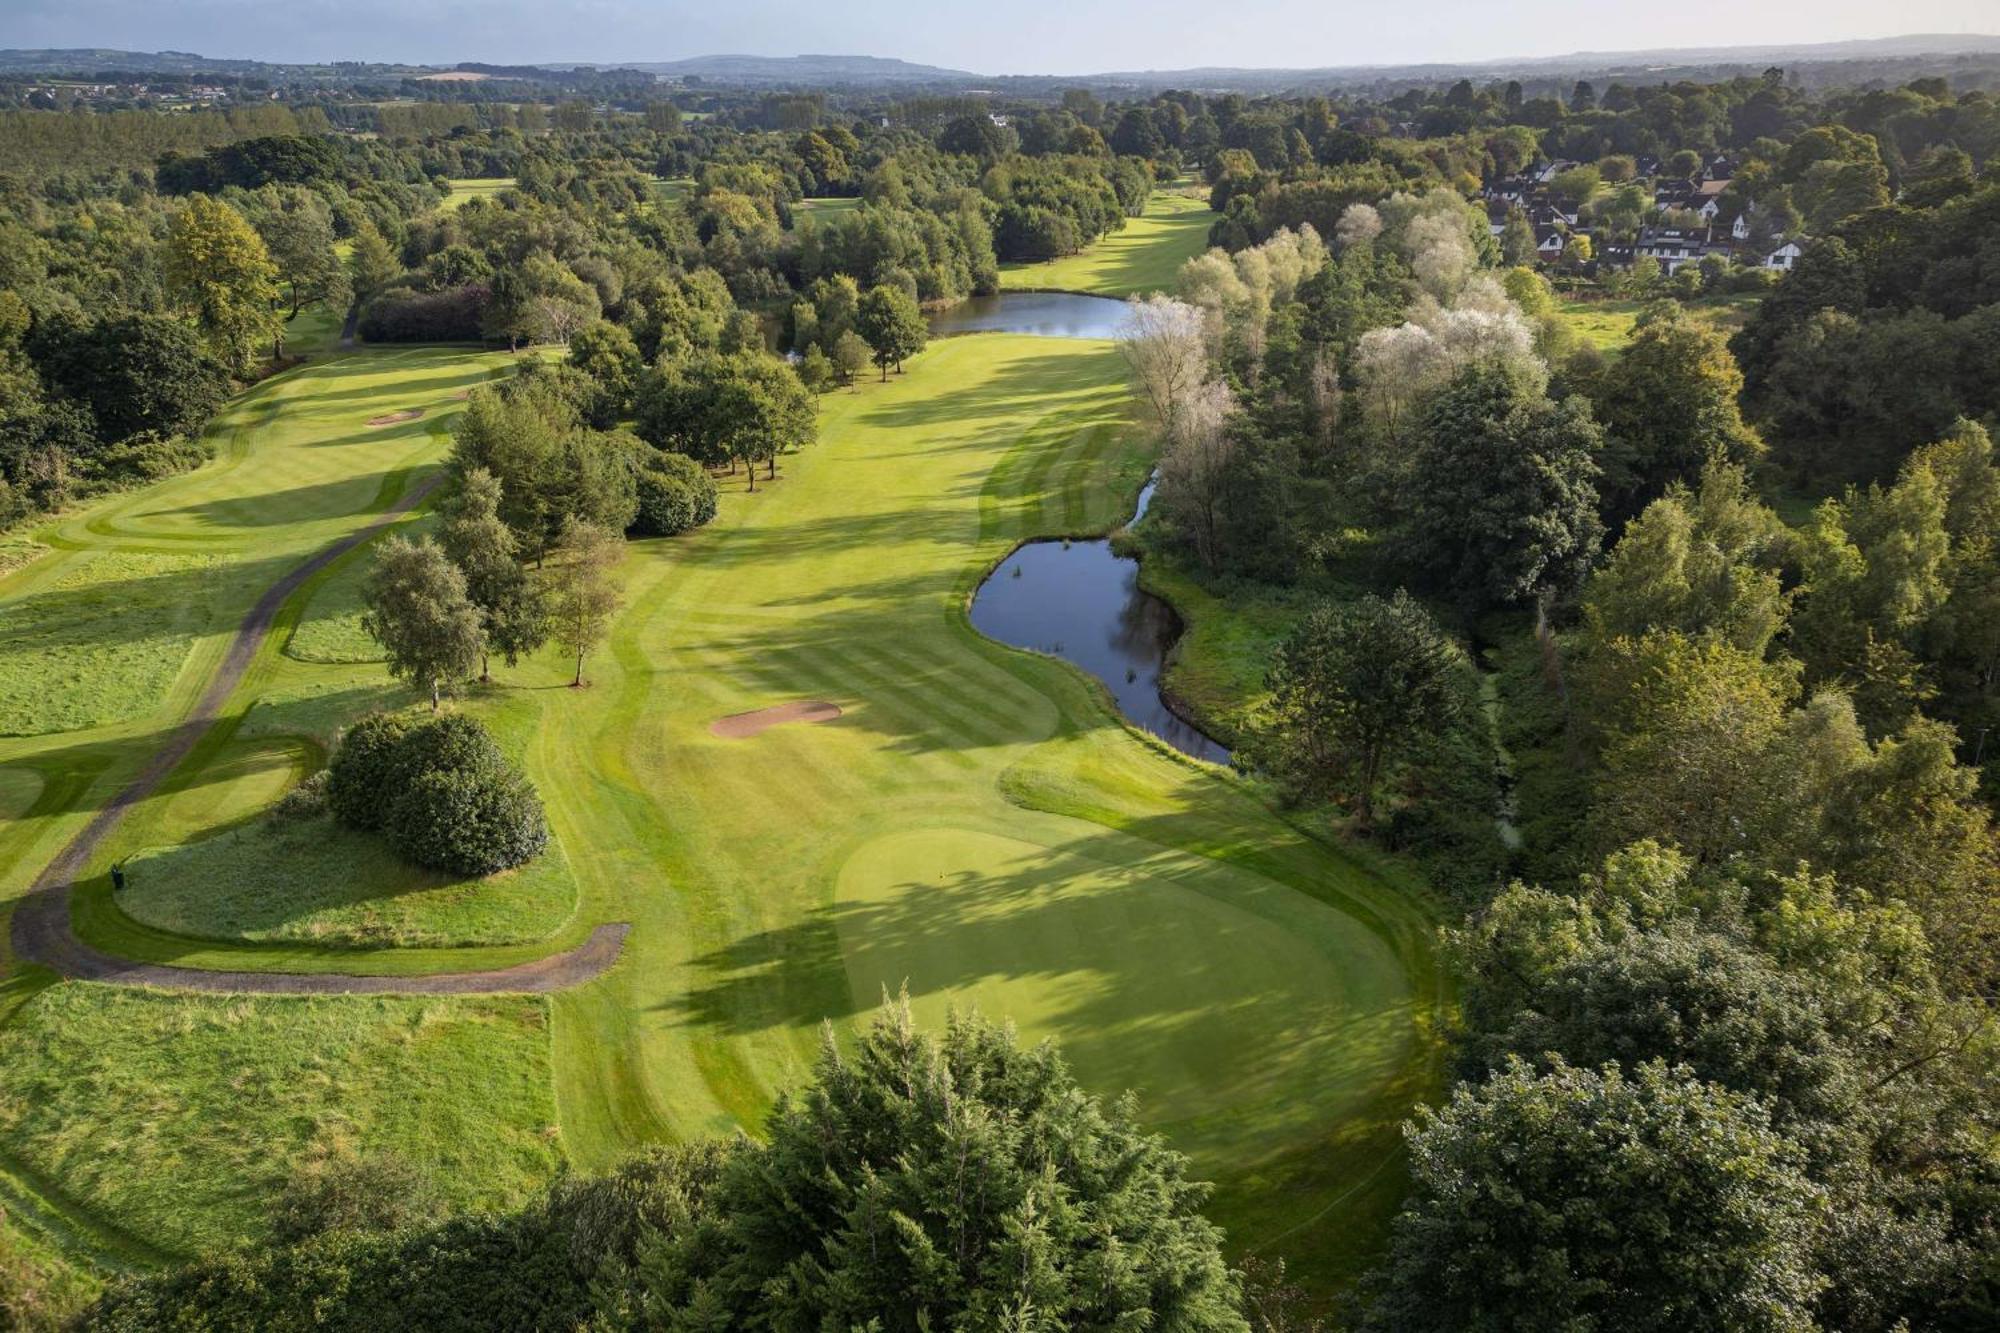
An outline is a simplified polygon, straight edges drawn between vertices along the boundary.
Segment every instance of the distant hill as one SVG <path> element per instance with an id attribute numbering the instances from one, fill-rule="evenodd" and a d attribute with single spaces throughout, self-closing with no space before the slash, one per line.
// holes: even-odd
<path id="1" fill-rule="evenodd" d="M 1969 60 L 1990 73 L 1991 58 L 2000 58 L 2000 34 L 1912 34 L 1882 38 L 1813 43 L 1687 47 L 1624 52 L 1579 51 L 1557 56 L 1503 58 L 1485 61 L 1283 68 L 1205 67 L 1066 75 L 989 75 L 877 56 L 814 54 L 779 57 L 723 53 L 669 61 L 548 62 L 535 66 L 507 66 L 462 62 L 455 69 L 504 78 L 534 78 L 538 70 L 552 74 L 629 71 L 723 86 L 813 88 L 984 87 L 1030 95 L 1065 86 L 1135 89 L 1178 88 L 1255 91 L 1408 85 L 1460 78 L 1589 76 L 1662 79 L 1740 68 L 1822 68 L 1822 78 L 1844 64 L 1856 66 L 1856 77 L 1910 76 L 1959 68 Z M 0 50 L 0 74 L 44 75 L 103 70 L 172 74 L 277 72 L 320 79 L 395 72 L 419 75 L 444 73 L 447 67 L 351 62 L 305 65 L 211 58 L 184 52 L 141 53 L 110 49 Z"/>
<path id="2" fill-rule="evenodd" d="M 1110 72 L 1087 77 L 1087 82 L 1145 87 L 1258 88 L 1408 81 L 1426 82 L 1463 76 L 1492 78 L 1511 73 L 1546 76 L 1570 72 L 1642 75 L 1691 68 L 1781 66 L 1972 55 L 2000 55 L 2000 35 L 1964 34 L 1914 34 L 1882 38 L 1799 44 L 1668 48 L 1620 52 L 1579 51 L 1555 56 L 1502 58 L 1486 61 L 1286 68 L 1218 67 Z"/>
<path id="3" fill-rule="evenodd" d="M 595 67 L 630 69 L 673 78 L 699 77 L 705 81 L 736 85 L 842 85 L 875 86 L 901 84 L 943 84 L 975 82 L 986 78 L 972 72 L 914 63 L 894 58 L 853 55 L 804 55 L 785 57 L 723 54 L 665 62 L 622 62 L 615 66 L 600 65 Z"/>

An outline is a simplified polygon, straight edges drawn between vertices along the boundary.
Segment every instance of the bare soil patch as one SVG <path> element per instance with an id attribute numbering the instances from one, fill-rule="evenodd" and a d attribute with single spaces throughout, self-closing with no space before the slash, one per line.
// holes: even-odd
<path id="1" fill-rule="evenodd" d="M 416 419 L 423 415 L 425 409 L 418 407 L 380 415 L 369 419 L 365 424 L 372 428 L 381 428 Z"/>
<path id="2" fill-rule="evenodd" d="M 792 722 L 826 722 L 840 717 L 843 711 L 838 705 L 822 700 L 800 700 L 751 711 L 725 716 L 712 722 L 709 729 L 713 735 L 730 739 L 740 739 L 754 736 L 771 727 Z"/>

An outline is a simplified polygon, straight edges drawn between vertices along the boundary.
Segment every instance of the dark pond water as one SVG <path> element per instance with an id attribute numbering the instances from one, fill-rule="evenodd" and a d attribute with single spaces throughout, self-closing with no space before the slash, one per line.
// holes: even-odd
<path id="1" fill-rule="evenodd" d="M 984 297 L 974 297 L 931 315 L 931 332 L 937 336 L 977 332 L 1007 332 L 1059 337 L 1109 339 L 1115 337 L 1127 313 L 1124 301 L 1104 297 L 1057 293 L 1013 292 Z"/>
<path id="2" fill-rule="evenodd" d="M 977 590 L 969 614 L 976 629 L 999 641 L 1057 656 L 1076 664 L 1105 683 L 1125 716 L 1190 756 L 1226 764 L 1230 752 L 1170 711 L 1162 697 L 1159 682 L 1168 652 L 1183 630 L 1178 616 L 1164 601 L 1138 588 L 1138 561 L 1113 554 L 1108 540 L 1031 542 L 1014 551 Z M 1141 494 L 1133 522 L 1143 515 L 1155 487 L 1150 482 Z"/>

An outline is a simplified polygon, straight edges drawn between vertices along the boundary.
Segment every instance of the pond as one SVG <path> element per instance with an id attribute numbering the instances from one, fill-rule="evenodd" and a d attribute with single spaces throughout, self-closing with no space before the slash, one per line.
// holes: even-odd
<path id="1" fill-rule="evenodd" d="M 1180 618 L 1168 604 L 1138 587 L 1138 561 L 1115 554 L 1108 539 L 1082 541 L 1035 540 L 1019 547 L 979 586 L 969 611 L 973 625 L 986 635 L 1005 643 L 1061 657 L 1105 682 L 1124 716 L 1188 755 L 1211 762 L 1228 763 L 1229 751 L 1171 711 L 1161 693 L 1160 680 L 1170 649 L 1183 630 Z M 1144 515 L 1156 483 L 1150 482 L 1141 493 L 1132 522 Z"/>
<path id="2" fill-rule="evenodd" d="M 1114 339 L 1128 312 L 1124 301 L 1112 298 L 1064 293 L 1007 292 L 996 295 L 972 298 L 934 313 L 930 318 L 931 333 L 940 336 L 980 332 L 1006 332 L 1056 337 Z"/>

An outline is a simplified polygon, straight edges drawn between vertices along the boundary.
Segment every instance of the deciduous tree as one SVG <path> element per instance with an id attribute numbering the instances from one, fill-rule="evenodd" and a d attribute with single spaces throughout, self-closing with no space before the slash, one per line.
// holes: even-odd
<path id="1" fill-rule="evenodd" d="M 203 194 L 189 196 L 170 228 L 163 259 L 165 281 L 176 302 L 193 320 L 209 352 L 237 374 L 248 370 L 257 345 L 275 338 L 280 324 L 274 305 L 277 299 L 276 270 L 264 242 L 236 210 Z"/>
<path id="2" fill-rule="evenodd" d="M 559 542 L 550 555 L 550 609 L 555 641 L 577 660 L 572 686 L 582 687 L 585 654 L 602 641 L 623 593 L 613 573 L 624 553 L 624 540 L 617 532 L 567 518 Z"/>
<path id="3" fill-rule="evenodd" d="M 1292 786 L 1304 795 L 1341 792 L 1351 797 L 1364 827 L 1373 821 L 1375 794 L 1388 761 L 1418 736 L 1440 733 L 1458 719 L 1461 698 L 1453 678 L 1460 669 L 1458 653 L 1428 613 L 1400 590 L 1389 600 L 1368 594 L 1349 604 L 1317 608 L 1306 616 L 1274 654 L 1268 680 L 1278 751 Z"/>
<path id="4" fill-rule="evenodd" d="M 384 539 L 364 588 L 366 631 L 385 649 L 390 673 L 429 693 L 432 711 L 437 712 L 442 692 L 472 675 L 479 663 L 483 642 L 479 613 L 468 597 L 465 577 L 428 537 L 412 543 L 397 535 Z"/>

